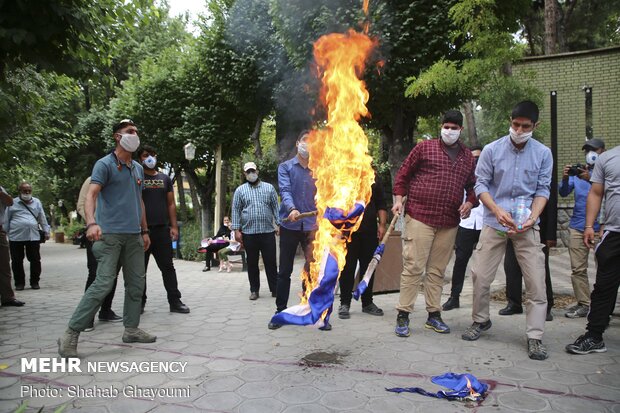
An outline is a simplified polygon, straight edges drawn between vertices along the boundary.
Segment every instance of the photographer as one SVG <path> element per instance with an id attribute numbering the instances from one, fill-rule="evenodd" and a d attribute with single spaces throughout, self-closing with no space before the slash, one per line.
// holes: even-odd
<path id="1" fill-rule="evenodd" d="M 571 278 L 575 296 L 578 304 L 566 310 L 565 316 L 569 318 L 586 317 L 590 308 L 590 288 L 587 274 L 589 250 L 583 243 L 583 236 L 585 220 L 586 201 L 591 188 L 590 177 L 590 172 L 594 167 L 595 162 L 598 157 L 605 149 L 605 143 L 600 139 L 593 138 L 587 141 L 581 149 L 585 151 L 586 164 L 566 165 L 563 171 L 562 181 L 559 188 L 559 194 L 564 197 L 568 196 L 574 189 L 574 207 L 569 226 L 570 239 L 569 244 L 569 252 L 572 272 Z M 596 220 L 593 225 L 596 233 L 600 230 L 599 224 Z"/>

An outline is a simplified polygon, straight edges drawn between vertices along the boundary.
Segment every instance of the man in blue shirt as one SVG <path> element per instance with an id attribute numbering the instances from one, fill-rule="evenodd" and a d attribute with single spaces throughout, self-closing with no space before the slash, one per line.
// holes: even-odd
<path id="1" fill-rule="evenodd" d="M 485 206 L 482 231 L 479 242 L 473 255 L 472 276 L 474 287 L 474 296 L 472 312 L 473 323 L 462 336 L 463 340 L 472 341 L 477 340 L 482 332 L 491 328 L 489 309 L 490 289 L 500 262 L 505 253 L 507 238 L 511 239 L 525 280 L 527 300 L 526 311 L 526 330 L 529 358 L 542 361 L 548 357 L 546 348 L 542 343 L 547 306 L 545 282 L 545 258 L 540 246 L 540 237 L 537 223 L 550 195 L 550 187 L 553 161 L 551 151 L 541 143 L 531 138 L 533 130 L 538 126 L 539 109 L 532 101 L 522 101 L 513 108 L 509 134 L 487 145 L 482 152 L 476 168 L 477 182 L 475 188 L 476 195 Z M 514 200 L 523 197 L 527 203 L 522 222 L 515 222 L 518 214 L 512 215 Z"/>
<path id="2" fill-rule="evenodd" d="M 96 162 L 91 175 L 91 182 L 85 204 L 87 238 L 93 241 L 93 252 L 98 262 L 96 279 L 86 291 L 69 322 L 69 326 L 62 338 L 58 339 L 60 357 L 78 357 L 77 344 L 80 332 L 85 330 L 113 286 L 119 264 L 122 266 L 125 285 L 125 298 L 123 320 L 125 330 L 122 338 L 123 342 L 130 343 L 134 342 L 147 343 L 155 342 L 157 338 L 138 328 L 141 309 L 141 301 L 145 283 L 144 251 L 148 250 L 150 243 L 142 194 L 144 183 L 144 170 L 138 162 L 132 160 L 132 153 L 136 151 L 140 143 L 136 126 L 133 121 L 126 119 L 113 126 L 112 132 L 116 142 L 116 149 Z"/>
<path id="3" fill-rule="evenodd" d="M 582 148 L 585 152 L 586 158 L 586 168 L 577 170 L 578 175 L 574 175 L 575 171 L 571 170 L 571 165 L 565 165 L 563 172 L 562 181 L 558 191 L 561 196 L 566 197 L 574 190 L 574 204 L 573 213 L 569 225 L 570 240 L 569 245 L 569 252 L 571 263 L 571 279 L 577 304 L 566 311 L 564 316 L 571 318 L 586 317 L 590 308 L 590 289 L 587 271 L 588 265 L 589 248 L 583 242 L 583 235 L 585 223 L 586 201 L 592 185 L 590 181 L 590 174 L 597 158 L 605 149 L 605 143 L 600 139 L 593 138 L 587 141 Z M 600 227 L 596 219 L 593 225 L 595 234 L 599 233 Z"/>
<path id="4" fill-rule="evenodd" d="M 290 291 L 291 277 L 297 247 L 301 244 L 305 257 L 304 271 L 309 272 L 312 259 L 312 244 L 317 227 L 316 216 L 298 219 L 299 214 L 316 211 L 315 197 L 316 191 L 315 182 L 308 167 L 309 159 L 309 153 L 307 145 L 308 131 L 303 131 L 296 142 L 297 152 L 296 156 L 291 159 L 280 164 L 278 168 L 278 181 L 281 198 L 279 215 L 281 223 L 280 234 L 280 256 L 276 298 L 276 312 L 280 312 L 287 308 Z M 268 329 L 279 329 L 280 324 L 269 322 Z M 329 329 L 329 323 L 322 329 Z"/>

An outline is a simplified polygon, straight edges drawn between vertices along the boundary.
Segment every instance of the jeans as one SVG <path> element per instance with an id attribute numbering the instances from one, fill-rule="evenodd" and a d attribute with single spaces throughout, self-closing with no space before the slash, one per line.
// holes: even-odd
<path id="1" fill-rule="evenodd" d="M 162 274 L 163 283 L 167 293 L 167 297 L 169 304 L 176 304 L 180 302 L 181 294 L 178 288 L 178 284 L 176 272 L 173 263 L 173 258 L 172 241 L 170 235 L 170 229 L 166 226 L 149 227 L 151 244 L 149 248 L 144 254 L 144 259 L 145 273 L 148 266 L 148 264 L 151 253 L 155 259 L 156 263 Z M 146 289 L 146 277 L 142 301 L 143 306 L 147 300 Z"/>
<path id="2" fill-rule="evenodd" d="M 41 271 L 40 242 L 38 241 L 10 241 L 9 243 L 11 259 L 11 265 L 14 278 L 15 286 L 25 286 L 25 273 L 23 263 L 24 257 L 26 257 L 30 263 L 30 284 L 32 285 L 38 283 L 40 279 Z"/>
<path id="3" fill-rule="evenodd" d="M 480 236 L 481 230 L 471 229 L 467 229 L 459 226 L 457 232 L 455 244 L 456 249 L 455 254 L 455 260 L 453 268 L 451 291 L 451 297 L 458 298 L 463 288 L 467 265 L 472 255 L 474 248 L 478 241 Z"/>
<path id="4" fill-rule="evenodd" d="M 125 296 L 123 314 L 123 323 L 125 327 L 134 328 L 139 326 L 141 307 L 141 298 L 144 291 L 145 280 L 144 259 L 144 242 L 141 234 L 103 234 L 101 239 L 93 243 L 92 250 L 98 262 L 97 274 L 95 280 L 84 294 L 69 322 L 69 327 L 76 331 L 82 331 L 89 326 L 104 299 L 112 289 L 114 282 L 117 277 L 118 265 L 122 266 L 125 288 Z"/>
<path id="5" fill-rule="evenodd" d="M 347 245 L 347 252 L 345 265 L 340 275 L 339 281 L 340 289 L 340 302 L 344 305 L 351 305 L 353 288 L 355 279 L 355 271 L 359 260 L 359 279 L 363 278 L 376 248 L 379 244 L 375 233 L 363 233 L 355 232 L 352 236 L 351 240 Z M 363 308 L 373 303 L 373 293 L 374 273 L 365 291 L 361 297 Z"/>
<path id="6" fill-rule="evenodd" d="M 97 269 L 97 261 L 92 251 L 93 242 L 87 239 L 86 239 L 85 243 L 86 247 L 88 275 L 85 290 L 85 292 L 94 281 L 96 277 Z M 111 311 L 112 302 L 114 297 L 117 284 L 118 276 L 117 276 L 114 281 L 112 289 L 108 295 L 106 296 L 101 305 L 101 311 L 106 312 Z M 118 274 L 120 267 L 119 267 L 116 274 Z"/>
<path id="7" fill-rule="evenodd" d="M 280 260 L 279 271 L 277 277 L 277 282 L 276 311 L 279 312 L 287 308 L 290 291 L 291 275 L 293 270 L 294 260 L 298 245 L 301 244 L 305 259 L 304 270 L 310 272 L 309 264 L 312 260 L 312 243 L 314 239 L 315 231 L 309 231 L 291 230 L 281 227 L 280 230 Z"/>
<path id="8" fill-rule="evenodd" d="M 620 232 L 605 231 L 600 244 L 597 246 L 595 254 L 597 259 L 598 265 L 594 287 L 591 295 L 590 310 L 587 318 L 588 322 L 586 328 L 589 335 L 599 338 L 602 338 L 603 333 L 609 325 L 611 315 L 614 309 L 617 295 L 620 284 L 620 272 L 618 264 L 620 261 Z"/>
<path id="9" fill-rule="evenodd" d="M 258 293 L 260 289 L 260 271 L 258 266 L 259 254 L 262 255 L 263 262 L 267 278 L 269 289 L 272 292 L 276 291 L 277 275 L 275 231 L 270 233 L 252 234 L 243 234 L 243 244 L 246 252 L 248 271 L 248 276 L 250 287 L 250 291 Z"/>

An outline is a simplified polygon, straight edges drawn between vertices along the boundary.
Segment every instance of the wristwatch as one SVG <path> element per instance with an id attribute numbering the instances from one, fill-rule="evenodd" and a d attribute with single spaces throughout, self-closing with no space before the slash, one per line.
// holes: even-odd
<path id="1" fill-rule="evenodd" d="M 140 234 L 141 235 L 150 234 L 150 233 L 149 229 L 141 229 Z"/>

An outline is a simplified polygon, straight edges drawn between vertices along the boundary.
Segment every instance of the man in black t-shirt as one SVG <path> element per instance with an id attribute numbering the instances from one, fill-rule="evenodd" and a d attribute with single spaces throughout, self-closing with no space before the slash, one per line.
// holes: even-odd
<path id="1" fill-rule="evenodd" d="M 143 199 L 145 207 L 148 227 L 150 234 L 151 244 L 149 249 L 145 251 L 145 272 L 148 265 L 149 258 L 152 253 L 161 272 L 171 312 L 184 313 L 189 313 L 190 309 L 180 301 L 181 294 L 178 288 L 177 277 L 173 262 L 172 241 L 178 239 L 178 227 L 176 217 L 176 207 L 172 183 L 168 175 L 161 173 L 156 169 L 157 159 L 156 151 L 151 147 L 146 145 L 138 151 L 139 159 L 144 168 L 145 176 L 144 180 Z M 142 308 L 143 312 L 146 302 L 146 282 L 142 300 Z"/>
<path id="2" fill-rule="evenodd" d="M 377 178 L 372 186 L 372 193 L 370 201 L 365 209 L 362 221 L 357 231 L 353 233 L 351 240 L 347 245 L 346 262 L 339 279 L 341 304 L 338 312 L 339 318 L 344 319 L 351 318 L 349 313 L 351 302 L 356 268 L 359 260 L 359 275 L 363 277 L 373 256 L 375 250 L 386 232 L 387 216 L 387 208 L 383 190 Z M 362 311 L 370 315 L 383 316 L 383 311 L 373 303 L 373 288 L 374 274 L 362 296 Z M 377 218 L 380 219 L 377 225 Z"/>

